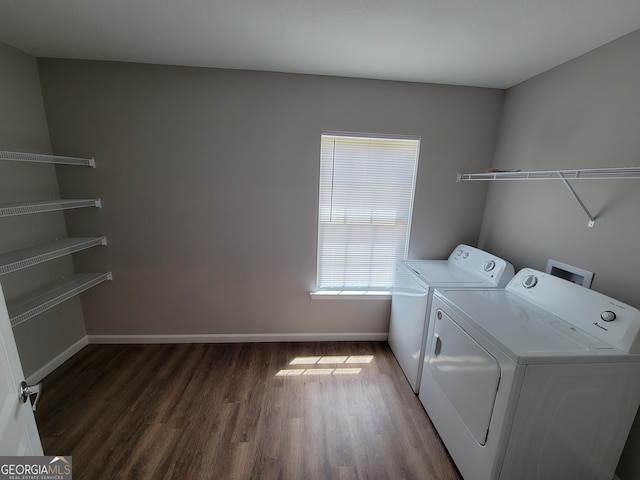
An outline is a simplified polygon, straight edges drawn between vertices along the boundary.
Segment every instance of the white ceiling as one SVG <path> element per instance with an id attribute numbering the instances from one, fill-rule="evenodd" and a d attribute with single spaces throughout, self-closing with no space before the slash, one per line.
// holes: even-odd
<path id="1" fill-rule="evenodd" d="M 507 88 L 640 28 L 640 0 L 0 0 L 0 40 L 37 57 L 57 57 L 288 72 L 380 79 Z"/>

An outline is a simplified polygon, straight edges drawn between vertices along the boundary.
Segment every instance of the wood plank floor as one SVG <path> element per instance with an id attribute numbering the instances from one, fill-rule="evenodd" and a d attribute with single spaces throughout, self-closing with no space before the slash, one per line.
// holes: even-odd
<path id="1" fill-rule="evenodd" d="M 36 417 L 46 455 L 72 455 L 74 479 L 293 479 L 410 479 L 457 480 L 461 479 L 415 394 L 410 387 L 386 343 L 369 342 L 137 345 L 89 345 L 44 380 L 44 390 Z"/>

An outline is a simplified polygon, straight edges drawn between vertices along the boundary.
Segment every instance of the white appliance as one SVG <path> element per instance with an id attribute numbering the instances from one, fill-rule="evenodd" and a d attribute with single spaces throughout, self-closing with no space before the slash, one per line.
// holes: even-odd
<path id="1" fill-rule="evenodd" d="M 508 262 L 484 251 L 462 244 L 456 247 L 447 260 L 413 260 L 399 261 L 397 265 L 394 280 L 388 342 L 392 350 L 414 391 L 418 394 L 426 340 L 428 314 L 434 289 L 438 287 L 504 287 L 514 274 L 513 266 Z"/>
<path id="2" fill-rule="evenodd" d="M 554 276 L 525 268 L 503 289 L 463 289 L 447 288 L 435 291 L 419 397 L 463 477 L 467 480 L 611 480 L 640 403 L 640 312 L 631 306 Z"/>

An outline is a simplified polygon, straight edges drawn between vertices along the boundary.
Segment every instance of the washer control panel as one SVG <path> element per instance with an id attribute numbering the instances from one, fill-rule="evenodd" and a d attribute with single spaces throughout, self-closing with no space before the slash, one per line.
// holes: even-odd
<path id="1" fill-rule="evenodd" d="M 568 324 L 571 328 L 566 329 L 567 332 L 579 330 L 599 339 L 604 343 L 630 353 L 640 353 L 640 310 L 595 291 L 554 276 L 525 267 L 506 285 L 506 290 L 517 294 L 536 304 Z"/>
<path id="2" fill-rule="evenodd" d="M 514 275 L 514 270 L 512 265 L 506 261 L 489 253 L 464 244 L 459 244 L 453 251 L 449 257 L 448 261 L 465 270 L 479 275 L 488 280 L 496 287 L 504 287 Z"/>

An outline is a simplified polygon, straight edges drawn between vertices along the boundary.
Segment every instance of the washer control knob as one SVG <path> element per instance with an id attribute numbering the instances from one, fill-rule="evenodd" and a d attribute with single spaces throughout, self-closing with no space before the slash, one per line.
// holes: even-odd
<path id="1" fill-rule="evenodd" d="M 463 252 L 465 253 L 461 256 L 466 259 L 467 257 L 468 259 L 469 253 L 470 252 Z"/>
<path id="2" fill-rule="evenodd" d="M 484 265 L 484 271 L 486 272 L 490 272 L 494 269 L 496 265 L 495 261 L 491 260 L 488 260 Z"/>
<path id="3" fill-rule="evenodd" d="M 602 320 L 606 322 L 610 322 L 616 319 L 616 314 L 612 311 L 603 311 L 601 315 Z"/>
<path id="4" fill-rule="evenodd" d="M 522 284 L 524 288 L 529 289 L 535 286 L 538 282 L 538 278 L 534 275 L 528 275 L 523 279 Z"/>
<path id="5" fill-rule="evenodd" d="M 461 256 L 463 252 L 462 249 L 458 249 L 456 252 L 456 256 Z"/>
<path id="6" fill-rule="evenodd" d="M 438 320 L 441 320 L 442 318 L 442 311 L 438 310 L 436 315 Z"/>

